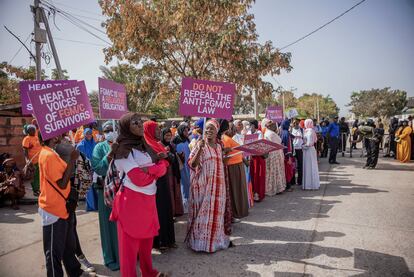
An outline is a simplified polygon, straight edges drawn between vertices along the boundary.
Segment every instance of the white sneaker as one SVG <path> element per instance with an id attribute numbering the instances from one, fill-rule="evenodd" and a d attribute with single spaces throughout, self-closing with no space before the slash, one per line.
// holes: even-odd
<path id="1" fill-rule="evenodd" d="M 85 256 L 81 257 L 78 257 L 78 259 L 81 265 L 83 270 L 86 272 L 90 273 L 91 272 L 95 272 L 95 269 L 91 263 L 87 260 Z"/>

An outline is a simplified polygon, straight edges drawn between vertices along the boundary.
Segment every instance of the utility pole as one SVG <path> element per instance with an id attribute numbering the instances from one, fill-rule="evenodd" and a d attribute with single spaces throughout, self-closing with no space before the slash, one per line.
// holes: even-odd
<path id="1" fill-rule="evenodd" d="M 59 80 L 62 80 L 64 76 L 63 75 L 62 69 L 60 63 L 57 52 L 54 42 L 49 26 L 47 18 L 43 9 L 41 7 L 41 11 L 40 11 L 42 19 L 45 25 L 49 42 L 51 47 L 52 52 L 56 66 L 57 71 Z"/>
<path id="2" fill-rule="evenodd" d="M 40 28 L 40 21 L 41 17 L 39 4 L 41 0 L 34 0 L 34 6 L 32 6 L 32 11 L 34 15 L 34 37 L 36 53 L 36 60 L 35 58 L 36 66 L 36 80 L 41 80 L 42 78 L 41 61 L 41 45 L 44 40 L 43 39 L 44 34 L 42 34 L 44 30 Z"/>
<path id="3" fill-rule="evenodd" d="M 254 116 L 257 121 L 259 117 L 258 113 L 258 109 L 257 94 L 256 90 L 253 90 L 253 94 L 254 108 Z"/>
<path id="4" fill-rule="evenodd" d="M 318 124 L 320 121 L 320 117 L 319 102 L 319 97 L 318 95 L 317 102 L 317 118 Z"/>

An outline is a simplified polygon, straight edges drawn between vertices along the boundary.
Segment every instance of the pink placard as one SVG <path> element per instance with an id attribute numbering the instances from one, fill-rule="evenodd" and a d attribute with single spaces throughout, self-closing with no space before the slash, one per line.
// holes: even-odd
<path id="1" fill-rule="evenodd" d="M 271 106 L 266 109 L 266 118 L 279 123 L 284 119 L 283 108 L 282 106 Z"/>
<path id="2" fill-rule="evenodd" d="M 252 142 L 257 141 L 259 137 L 259 134 L 255 133 L 257 134 L 247 134 L 244 136 L 244 140 L 243 144 L 248 144 Z"/>
<path id="3" fill-rule="evenodd" d="M 247 152 L 253 155 L 263 155 L 273 151 L 279 150 L 284 148 L 284 146 L 280 144 L 274 143 L 270 141 L 263 139 L 236 147 L 235 150 L 237 150 Z"/>
<path id="4" fill-rule="evenodd" d="M 99 89 L 99 103 L 100 119 L 120 119 L 124 114 L 128 112 L 127 103 L 127 96 L 125 86 L 110 80 L 100 78 L 98 79 Z"/>
<path id="5" fill-rule="evenodd" d="M 76 128 L 94 121 L 94 115 L 89 100 L 84 81 L 80 81 L 75 84 L 71 84 L 62 86 L 54 86 L 50 88 L 38 91 L 35 91 L 29 94 L 30 100 L 33 105 L 33 111 L 37 120 L 43 140 L 46 140 L 52 138 Z"/>
<path id="6" fill-rule="evenodd" d="M 227 119 L 231 119 L 233 112 L 235 89 L 235 85 L 231 83 L 211 81 L 207 80 L 199 80 L 186 77 L 182 79 L 181 95 L 180 97 L 179 114 L 185 116 L 195 116 Z"/>
<path id="7" fill-rule="evenodd" d="M 19 82 L 20 97 L 21 101 L 22 113 L 24 115 L 29 115 L 33 114 L 33 109 L 32 105 L 30 101 L 29 94 L 35 91 L 37 91 L 50 88 L 53 86 L 58 86 L 70 84 L 75 84 L 78 82 L 75 80 L 42 80 L 38 81 L 23 81 Z"/>

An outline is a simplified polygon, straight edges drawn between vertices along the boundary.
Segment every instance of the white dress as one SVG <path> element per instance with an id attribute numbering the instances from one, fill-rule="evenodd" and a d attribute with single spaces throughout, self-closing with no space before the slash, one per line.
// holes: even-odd
<path id="1" fill-rule="evenodd" d="M 312 134 L 314 131 L 311 129 L 306 129 L 304 133 L 303 156 L 303 171 L 302 188 L 305 190 L 316 190 L 320 188 L 319 170 L 318 169 L 317 154 L 316 150 L 314 146 L 317 143 Z"/>

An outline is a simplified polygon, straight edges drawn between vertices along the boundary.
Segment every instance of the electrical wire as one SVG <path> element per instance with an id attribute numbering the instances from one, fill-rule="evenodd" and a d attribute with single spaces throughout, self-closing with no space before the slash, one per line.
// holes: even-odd
<path id="1" fill-rule="evenodd" d="M 55 6 L 44 0 L 42 0 L 41 3 L 45 5 L 50 9 L 54 10 L 60 14 L 70 18 L 79 22 L 105 35 L 106 35 L 106 33 L 100 29 L 80 19 L 76 17 L 72 14 L 63 10 L 60 9 Z"/>
<path id="2" fill-rule="evenodd" d="M 85 10 L 73 7 L 62 3 L 54 0 L 53 2 L 58 4 L 57 5 L 63 6 L 67 8 L 83 12 L 88 14 L 102 16 L 103 18 L 103 15 L 98 13 L 95 13 Z"/>
<path id="3" fill-rule="evenodd" d="M 22 44 L 18 50 L 10 60 L 8 63 L 9 64 L 11 64 L 16 57 L 20 52 L 22 48 L 23 48 L 27 41 L 30 37 L 32 34 L 33 33 L 29 33 L 28 37 L 25 39 L 24 44 L 24 45 Z"/>
<path id="4" fill-rule="evenodd" d="M 100 32 L 101 33 L 106 35 L 106 33 L 101 30 L 78 18 L 54 6 L 46 1 L 42 0 L 41 3 L 47 8 L 53 12 L 54 10 L 66 20 L 82 30 L 86 32 L 105 43 L 109 45 L 113 45 L 107 41 L 91 31 L 91 30 L 87 29 L 84 25 L 88 26 L 88 27 Z"/>
<path id="5" fill-rule="evenodd" d="M 287 48 L 301 41 L 325 27 L 338 19 L 343 16 L 347 13 L 361 4 L 367 0 L 362 0 L 350 8 L 339 15 L 328 22 L 321 26 L 309 33 L 296 40 L 281 48 L 278 50 L 282 50 Z"/>
<path id="6" fill-rule="evenodd" d="M 66 39 L 55 37 L 53 38 L 56 40 L 58 40 L 71 42 L 78 43 L 82 44 L 95 46 L 106 47 L 106 45 L 93 43 L 89 42 L 82 41 L 76 40 Z"/>

